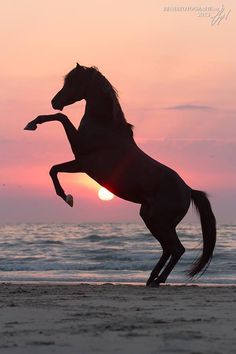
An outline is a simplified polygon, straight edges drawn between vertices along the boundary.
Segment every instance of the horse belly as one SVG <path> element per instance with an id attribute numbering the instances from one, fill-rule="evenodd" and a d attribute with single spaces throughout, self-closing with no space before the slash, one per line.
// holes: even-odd
<path id="1" fill-rule="evenodd" d="M 158 167 L 159 166 L 157 162 L 149 161 L 142 161 L 136 156 L 126 159 L 123 154 L 122 158 L 115 158 L 115 155 L 108 159 L 108 156 L 99 156 L 89 163 L 90 167 L 87 174 L 100 184 L 112 192 L 112 193 L 121 198 L 129 201 L 141 204 L 147 202 L 158 187 L 159 181 L 161 174 Z"/>

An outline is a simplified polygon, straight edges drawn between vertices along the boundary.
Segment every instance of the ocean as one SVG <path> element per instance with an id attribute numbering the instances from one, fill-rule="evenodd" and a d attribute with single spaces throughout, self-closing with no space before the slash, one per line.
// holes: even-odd
<path id="1" fill-rule="evenodd" d="M 0 225 L 0 282 L 55 282 L 59 283 L 70 282 L 93 282 L 98 283 L 102 282 L 125 283 L 145 283 L 151 271 L 161 254 L 161 249 L 159 244 L 142 223 L 90 223 L 88 224 L 32 224 Z M 218 235 L 216 249 L 212 262 L 204 275 L 194 281 L 187 278 L 186 271 L 190 268 L 191 264 L 201 252 L 202 244 L 202 237 L 200 225 L 183 224 L 178 227 L 178 234 L 184 246 L 186 251 L 168 279 L 168 283 L 189 284 L 207 284 L 211 285 L 218 284 L 223 285 L 236 284 L 236 265 L 235 261 L 236 249 L 236 225 L 218 225 Z"/>

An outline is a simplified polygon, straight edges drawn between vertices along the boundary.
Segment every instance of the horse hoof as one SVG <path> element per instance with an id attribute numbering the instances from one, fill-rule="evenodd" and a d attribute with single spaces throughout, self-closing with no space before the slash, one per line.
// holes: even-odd
<path id="1" fill-rule="evenodd" d="M 66 196 L 66 202 L 69 206 L 73 207 L 73 196 L 69 194 Z"/>
<path id="2" fill-rule="evenodd" d="M 160 286 L 160 281 L 158 278 L 152 281 L 147 283 L 146 286 L 152 288 L 156 288 Z"/>
<path id="3" fill-rule="evenodd" d="M 25 126 L 24 130 L 28 130 L 33 131 L 37 129 L 37 125 L 34 123 L 31 122 L 29 123 Z"/>
<path id="4" fill-rule="evenodd" d="M 156 281 L 154 281 L 148 285 L 148 287 L 153 288 L 158 288 L 160 285 L 160 283 Z"/>

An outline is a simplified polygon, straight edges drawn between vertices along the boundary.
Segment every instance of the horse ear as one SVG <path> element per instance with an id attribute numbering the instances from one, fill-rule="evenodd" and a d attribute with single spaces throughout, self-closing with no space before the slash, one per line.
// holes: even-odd
<path id="1" fill-rule="evenodd" d="M 76 68 L 80 68 L 80 65 L 77 61 L 76 66 Z"/>

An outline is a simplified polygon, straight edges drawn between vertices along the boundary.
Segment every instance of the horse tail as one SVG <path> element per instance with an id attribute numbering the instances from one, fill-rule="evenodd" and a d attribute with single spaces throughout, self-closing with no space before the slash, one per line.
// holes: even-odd
<path id="1" fill-rule="evenodd" d="M 202 271 L 202 275 L 209 265 L 211 261 L 216 241 L 216 220 L 206 193 L 201 191 L 195 190 L 191 190 L 191 198 L 198 213 L 200 217 L 203 237 L 203 251 L 201 256 L 194 262 L 192 267 L 188 273 L 189 277 L 193 277 Z"/>

